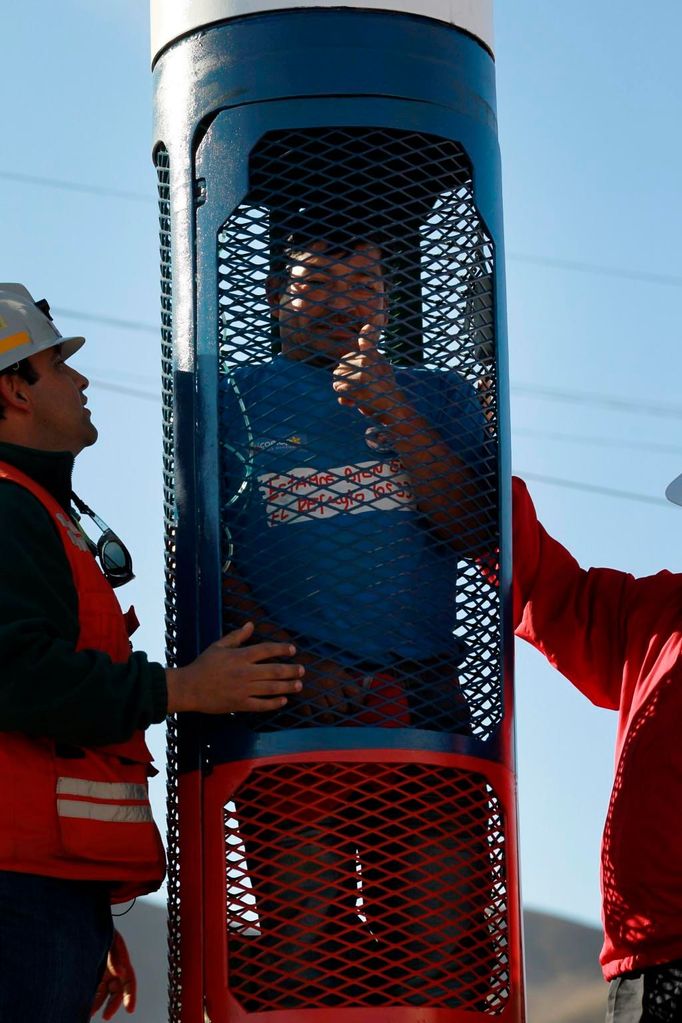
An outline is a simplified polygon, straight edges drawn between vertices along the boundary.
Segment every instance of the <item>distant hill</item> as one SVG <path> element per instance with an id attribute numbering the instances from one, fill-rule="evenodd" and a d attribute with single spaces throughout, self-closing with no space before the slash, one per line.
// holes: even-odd
<path id="1" fill-rule="evenodd" d="M 601 939 L 600 932 L 596 929 L 540 912 L 525 910 L 524 917 L 528 1006 L 528 1023 L 603 1023 L 608 988 L 601 978 L 598 962 Z M 127 941 L 138 976 L 139 987 L 138 1008 L 134 1017 L 116 1016 L 123 1023 L 126 1018 L 141 1023 L 166 1023 L 166 923 L 164 910 L 156 904 L 140 900 L 131 912 L 116 922 Z"/>
<path id="2" fill-rule="evenodd" d="M 601 930 L 540 912 L 524 910 L 524 925 L 528 1016 L 529 1023 L 603 1023 L 605 1013 L 608 988 L 602 977 L 598 959 L 602 941 Z"/>

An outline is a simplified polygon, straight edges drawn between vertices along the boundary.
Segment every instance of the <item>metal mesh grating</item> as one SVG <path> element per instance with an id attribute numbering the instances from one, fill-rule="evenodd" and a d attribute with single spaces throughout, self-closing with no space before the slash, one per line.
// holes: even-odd
<path id="1" fill-rule="evenodd" d="M 499 799 L 482 775 L 424 764 L 334 763 L 258 766 L 225 807 L 224 824 L 228 902 L 228 966 L 230 990 L 248 1012 L 332 1006 L 408 1005 L 467 1009 L 494 1015 L 502 1011 L 509 997 L 507 894 L 502 814 Z"/>
<path id="2" fill-rule="evenodd" d="M 296 643 L 307 670 L 304 694 L 281 712 L 253 719 L 250 726 L 263 729 L 334 723 L 401 725 L 489 738 L 503 716 L 498 593 L 477 565 L 478 555 L 498 549 L 493 245 L 475 205 L 470 161 L 455 142 L 423 134 L 375 129 L 339 128 L 269 133 L 250 155 L 250 195 L 224 224 L 218 238 L 220 372 L 226 630 L 248 617 L 257 621 L 259 638 L 288 636 Z M 341 355 L 358 353 L 363 317 L 374 353 L 364 368 L 364 391 L 352 377 L 354 407 L 338 405 L 333 370 Z"/>
<path id="3" fill-rule="evenodd" d="M 173 408 L 172 303 L 171 225 L 170 220 L 170 163 L 168 151 L 162 146 L 156 151 L 159 215 L 160 271 L 162 406 L 164 542 L 165 546 L 165 593 L 166 659 L 169 666 L 175 666 L 177 651 L 177 609 L 175 575 L 175 549 L 176 529 L 174 467 Z M 180 907 L 178 777 L 178 745 L 177 722 L 174 717 L 167 717 L 167 804 L 168 888 L 169 992 L 169 1018 L 172 1023 L 178 1023 L 181 1018 Z"/>
<path id="4" fill-rule="evenodd" d="M 642 1019 L 651 1021 L 651 1023 L 673 1023 L 680 1018 L 682 1011 L 682 960 L 677 960 L 669 963 L 652 967 L 643 971 Z"/>

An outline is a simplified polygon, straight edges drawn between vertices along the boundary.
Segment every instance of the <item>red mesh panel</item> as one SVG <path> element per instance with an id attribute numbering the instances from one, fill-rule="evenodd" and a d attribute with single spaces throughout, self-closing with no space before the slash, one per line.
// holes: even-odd
<path id="1" fill-rule="evenodd" d="M 490 1015 L 501 1013 L 509 997 L 507 894 L 501 801 L 483 774 L 419 763 L 325 763 L 270 764 L 255 768 L 224 808 L 222 835 L 226 862 L 228 988 L 247 1013 L 310 1008 L 397 1005 L 459 1008 Z"/>

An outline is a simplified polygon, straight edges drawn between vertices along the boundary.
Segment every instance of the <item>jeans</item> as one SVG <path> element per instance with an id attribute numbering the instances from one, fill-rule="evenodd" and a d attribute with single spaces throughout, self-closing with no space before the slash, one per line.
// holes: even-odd
<path id="1" fill-rule="evenodd" d="M 11 871 L 0 871 L 0 1023 L 88 1023 L 96 989 L 104 969 L 113 931 L 109 900 L 109 887 L 104 883 L 65 880 Z"/>
<path id="2" fill-rule="evenodd" d="M 682 1018 L 682 959 L 676 961 L 647 968 L 615 978 L 610 985 L 606 1018 L 606 1023 L 678 1023 Z"/>

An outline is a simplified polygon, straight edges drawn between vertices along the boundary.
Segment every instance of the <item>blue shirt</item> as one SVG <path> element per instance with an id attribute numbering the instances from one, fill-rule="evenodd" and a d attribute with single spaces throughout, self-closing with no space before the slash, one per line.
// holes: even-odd
<path id="1" fill-rule="evenodd" d="M 232 545 L 234 566 L 270 619 L 293 634 L 305 637 L 306 648 L 350 666 L 362 660 L 380 666 L 401 658 L 421 659 L 445 654 L 458 663 L 466 647 L 453 633 L 456 627 L 457 556 L 449 544 L 437 538 L 417 508 L 410 481 L 385 429 L 356 410 L 339 406 L 329 370 L 279 356 L 269 364 L 249 364 L 232 369 L 221 383 L 221 435 L 223 443 L 223 519 Z M 484 454 L 484 417 L 474 389 L 455 372 L 397 368 L 396 381 L 413 408 L 431 424 L 453 451 L 475 470 Z"/>

